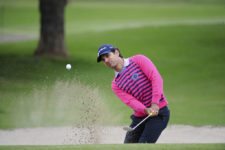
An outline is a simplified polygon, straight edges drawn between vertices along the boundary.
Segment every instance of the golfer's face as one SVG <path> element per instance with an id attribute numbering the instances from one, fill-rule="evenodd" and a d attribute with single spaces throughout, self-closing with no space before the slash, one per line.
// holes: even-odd
<path id="1" fill-rule="evenodd" d="M 117 56 L 118 57 L 115 53 L 109 52 L 111 53 L 106 54 L 102 56 L 102 60 L 105 65 L 111 68 L 112 68 L 116 67 L 117 63 L 117 58 L 118 60 Z"/>

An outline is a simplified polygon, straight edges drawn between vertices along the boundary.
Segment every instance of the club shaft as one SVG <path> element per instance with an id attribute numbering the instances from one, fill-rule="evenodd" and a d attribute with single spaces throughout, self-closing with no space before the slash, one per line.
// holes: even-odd
<path id="1" fill-rule="evenodd" d="M 146 117 L 134 127 L 132 129 L 134 130 L 135 129 L 146 120 L 153 114 L 150 114 Z"/>

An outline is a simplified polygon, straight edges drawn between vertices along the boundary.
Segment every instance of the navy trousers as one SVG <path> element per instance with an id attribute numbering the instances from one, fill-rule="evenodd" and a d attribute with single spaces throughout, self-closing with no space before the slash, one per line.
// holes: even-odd
<path id="1" fill-rule="evenodd" d="M 125 138 L 124 143 L 156 143 L 157 140 L 162 132 L 166 127 L 168 123 L 170 115 L 170 112 L 167 106 L 160 109 L 159 112 L 158 116 L 151 117 L 149 118 L 134 130 L 130 132 L 127 132 Z M 146 117 L 137 117 L 133 115 L 131 116 L 132 122 L 130 126 L 130 127 L 134 127 L 135 126 Z"/>

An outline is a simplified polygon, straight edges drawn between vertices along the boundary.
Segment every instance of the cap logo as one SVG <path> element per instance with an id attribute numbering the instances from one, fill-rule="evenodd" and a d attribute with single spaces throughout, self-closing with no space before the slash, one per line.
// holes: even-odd
<path id="1" fill-rule="evenodd" d="M 105 44 L 101 46 L 98 48 L 97 58 L 97 62 L 100 62 L 101 61 L 101 57 L 99 56 L 108 54 L 113 51 L 114 47 L 112 45 L 108 44 Z"/>
<path id="2" fill-rule="evenodd" d="M 100 52 L 105 49 L 107 48 L 105 47 L 102 48 L 98 51 Z"/>
<path id="3" fill-rule="evenodd" d="M 99 56 L 101 52 L 107 48 L 108 47 L 105 47 L 101 48 L 98 52 L 98 56 Z"/>
<path id="4" fill-rule="evenodd" d="M 108 49 L 109 50 L 113 48 L 112 46 L 108 47 L 106 46 L 104 47 L 99 49 L 98 54 L 99 57 L 102 52 L 103 51 Z"/>

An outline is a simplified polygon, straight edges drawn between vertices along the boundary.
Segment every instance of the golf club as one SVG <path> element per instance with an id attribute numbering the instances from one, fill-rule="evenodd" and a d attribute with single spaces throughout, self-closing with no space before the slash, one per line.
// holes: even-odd
<path id="1" fill-rule="evenodd" d="M 135 126 L 133 128 L 129 127 L 124 127 L 123 129 L 129 132 L 133 131 L 134 130 L 146 120 L 151 116 L 152 116 L 152 113 L 151 113 L 140 122 Z"/>

